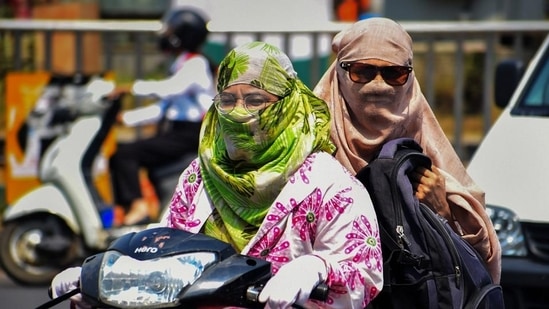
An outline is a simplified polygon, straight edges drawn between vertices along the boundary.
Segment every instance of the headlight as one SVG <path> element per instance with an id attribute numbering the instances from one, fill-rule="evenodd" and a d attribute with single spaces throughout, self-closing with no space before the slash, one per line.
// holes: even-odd
<path id="1" fill-rule="evenodd" d="M 146 308 L 173 307 L 177 305 L 177 297 L 182 290 L 199 278 L 204 270 L 216 260 L 216 254 L 209 252 L 198 252 L 149 260 L 137 260 L 115 251 L 107 251 L 104 255 L 99 276 L 99 297 L 103 303 L 119 308 Z"/>
<path id="2" fill-rule="evenodd" d="M 513 256 L 526 256 L 527 252 L 526 248 L 525 239 L 518 216 L 512 211 L 506 208 L 489 205 L 487 205 L 487 212 L 493 224 L 500 242 L 502 251 L 502 255 Z"/>

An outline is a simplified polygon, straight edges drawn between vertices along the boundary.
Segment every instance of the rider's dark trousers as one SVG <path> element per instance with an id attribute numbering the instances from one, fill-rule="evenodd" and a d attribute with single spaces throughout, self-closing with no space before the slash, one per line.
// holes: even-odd
<path id="1" fill-rule="evenodd" d="M 171 163 L 180 159 L 187 154 L 196 154 L 198 150 L 200 123 L 194 122 L 186 122 L 174 121 L 169 123 L 170 129 L 163 133 L 158 134 L 152 137 L 135 141 L 130 143 L 122 143 L 117 146 L 117 151 L 110 159 L 109 165 L 113 186 L 114 202 L 118 205 L 122 206 L 128 209 L 133 201 L 143 197 L 142 195 L 139 177 L 139 173 L 142 168 L 149 170 L 156 167 Z M 181 171 L 185 170 L 186 166 L 181 166 Z"/>

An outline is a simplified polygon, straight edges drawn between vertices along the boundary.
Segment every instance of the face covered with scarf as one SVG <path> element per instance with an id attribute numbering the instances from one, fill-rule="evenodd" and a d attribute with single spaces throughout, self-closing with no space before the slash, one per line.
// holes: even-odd
<path id="1" fill-rule="evenodd" d="M 202 173 L 206 189 L 213 201 L 217 214 L 221 220 L 210 220 L 206 227 L 210 234 L 226 233 L 230 235 L 230 241 L 240 249 L 249 241 L 263 220 L 271 204 L 280 192 L 290 176 L 301 166 L 309 154 L 316 151 L 325 151 L 332 152 L 334 148 L 329 139 L 329 112 L 325 102 L 316 97 L 297 77 L 290 60 L 282 51 L 271 45 L 260 42 L 252 42 L 233 49 L 220 64 L 217 89 L 219 94 L 228 93 L 238 85 L 245 85 L 247 89 L 256 89 L 266 92 L 266 97 L 276 98 L 266 103 L 264 108 L 252 113 L 244 108 L 244 100 L 238 99 L 231 112 L 221 112 L 217 102 L 208 110 L 203 122 L 199 152 Z"/>
<path id="2" fill-rule="evenodd" d="M 428 142 L 437 144 L 439 139 L 447 140 L 421 91 L 412 69 L 408 73 L 407 78 L 403 78 L 404 83 L 396 85 L 382 73 L 377 75 L 369 82 L 358 82 L 351 80 L 350 68 L 343 68 L 341 64 L 365 63 L 377 66 L 381 69 L 388 66 L 397 66 L 411 69 L 413 55 L 411 38 L 402 26 L 393 20 L 385 18 L 370 18 L 355 23 L 335 36 L 332 43 L 332 49 L 337 54 L 337 59 L 316 86 L 314 92 L 329 103 L 333 118 L 332 139 L 338 148 L 336 156 L 345 167 L 356 173 L 372 158 L 384 142 L 399 137 L 413 137 L 425 146 L 424 133 L 431 134 L 436 138 Z M 433 156 L 435 160 L 439 157 Z"/>
<path id="3" fill-rule="evenodd" d="M 413 77 L 406 79 L 403 85 L 393 85 L 377 75 L 370 81 L 357 82 L 352 80 L 351 75 L 340 64 L 367 63 L 381 67 L 395 66 L 412 67 L 412 40 L 400 25 L 387 19 L 380 18 L 359 23 L 345 31 L 340 32 L 333 40 L 332 46 L 337 55 L 338 66 L 337 73 L 341 91 L 353 114 L 364 116 L 356 118 L 356 125 L 368 136 L 378 136 L 380 131 L 386 131 L 395 124 L 402 122 L 409 110 L 409 103 L 412 93 Z"/>

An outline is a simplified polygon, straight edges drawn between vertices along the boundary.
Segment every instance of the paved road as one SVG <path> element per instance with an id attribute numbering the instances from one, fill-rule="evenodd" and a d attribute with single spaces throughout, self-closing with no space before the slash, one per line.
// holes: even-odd
<path id="1" fill-rule="evenodd" d="M 8 278 L 3 271 L 0 270 L 0 308 L 11 309 L 32 309 L 41 305 L 49 300 L 47 293 L 47 286 L 41 287 L 28 287 L 17 285 Z M 69 309 L 69 302 L 64 302 L 51 308 L 58 309 Z"/>

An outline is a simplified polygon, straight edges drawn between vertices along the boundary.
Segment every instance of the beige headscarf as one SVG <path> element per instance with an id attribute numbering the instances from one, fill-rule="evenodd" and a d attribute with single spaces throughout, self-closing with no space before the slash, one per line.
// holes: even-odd
<path id="1" fill-rule="evenodd" d="M 463 230 L 464 238 L 473 245 L 486 260 L 492 276 L 497 283 L 500 279 L 501 249 L 493 226 L 484 209 L 484 193 L 471 179 L 440 126 L 423 94 L 413 72 L 404 86 L 391 86 L 379 81 L 362 84 L 351 82 L 347 72 L 340 67 L 339 63 L 370 59 L 384 60 L 400 66 L 411 66 L 413 57 L 412 47 L 412 39 L 402 26 L 392 20 L 385 18 L 370 18 L 356 23 L 336 35 L 331 44 L 337 58 L 314 89 L 316 95 L 328 102 L 332 115 L 332 127 L 331 138 L 337 147 L 336 158 L 351 171 L 356 173 L 369 162 L 384 142 L 399 137 L 410 137 L 416 139 L 431 158 L 434 165 L 441 169 L 446 179 L 447 196 L 453 215 Z M 391 101 L 383 101 L 380 97 L 391 98 Z"/>

